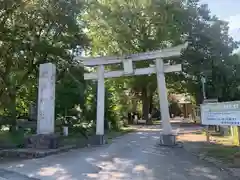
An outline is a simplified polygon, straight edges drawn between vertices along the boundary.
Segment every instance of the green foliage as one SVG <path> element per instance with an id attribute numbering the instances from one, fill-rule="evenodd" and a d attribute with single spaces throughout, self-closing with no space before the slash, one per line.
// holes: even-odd
<path id="1" fill-rule="evenodd" d="M 75 64 L 76 65 L 68 68 L 67 68 L 61 76 L 61 78 L 57 81 L 56 86 L 56 114 L 61 115 L 59 116 L 71 115 L 70 111 L 74 109 L 76 105 L 79 105 L 82 109 L 84 105 L 84 93 L 86 84 L 83 78 L 83 72 L 84 72 L 83 68 Z"/>
<path id="2" fill-rule="evenodd" d="M 110 121 L 112 126 L 115 130 L 117 127 L 117 120 L 118 122 L 121 118 L 120 112 L 118 108 L 119 103 L 117 101 L 119 97 L 115 95 L 116 86 L 112 86 L 114 85 L 112 83 L 109 87 L 108 81 L 106 82 L 105 93 L 105 121 L 106 119 L 109 123 Z M 97 102 L 97 83 L 93 81 L 94 82 L 88 82 L 85 92 L 85 102 L 83 110 L 83 115 L 85 120 L 89 121 L 93 121 L 96 122 Z"/>
<path id="3" fill-rule="evenodd" d="M 183 63 L 183 73 L 170 74 L 166 75 L 167 85 L 169 92 L 179 93 L 189 93 L 196 98 L 196 103 L 201 102 L 201 93 L 200 74 L 203 73 L 207 79 L 206 89 L 208 98 L 218 98 L 222 101 L 239 99 L 240 95 L 239 87 L 240 79 L 240 56 L 231 54 L 238 45 L 228 34 L 228 24 L 211 15 L 206 5 L 200 5 L 198 0 L 184 1 L 134 0 L 124 1 L 120 0 L 96 1 L 87 1 L 86 4 L 79 0 L 62 1 L 38 0 L 29 1 L 23 0 L 2 0 L 0 4 L 0 115 L 10 115 L 15 119 L 17 115 L 22 115 L 27 113 L 30 102 L 36 102 L 37 96 L 37 86 L 38 68 L 41 63 L 51 62 L 57 65 L 56 99 L 56 116 L 63 118 L 66 114 L 76 116 L 75 127 L 82 123 L 95 123 L 96 117 L 97 95 L 97 82 L 85 82 L 83 78 L 84 69 L 77 62 L 73 60 L 73 56 L 80 53 L 84 47 L 86 54 L 97 55 L 119 55 L 143 52 L 174 46 L 187 41 L 189 45 L 180 58 L 174 58 L 168 61 L 173 64 L 178 63 Z M 124 119 L 128 112 L 137 109 L 138 100 L 142 102 L 143 115 L 147 120 L 148 112 L 158 103 L 156 95 L 156 75 L 138 77 L 110 79 L 105 81 L 106 94 L 105 105 L 105 117 L 116 129 L 119 121 Z M 142 61 L 133 65 L 138 68 L 148 67 L 153 61 Z M 106 66 L 106 70 L 121 69 L 121 65 Z M 88 42 L 90 38 L 91 49 L 87 49 Z"/>
<path id="4" fill-rule="evenodd" d="M 107 84 L 105 96 L 105 117 L 107 121 L 112 123 L 111 124 L 113 129 L 117 129 L 118 127 L 118 122 L 122 119 L 122 115 L 120 110 L 121 110 L 119 106 L 123 105 L 121 104 L 117 101 L 121 98 L 119 97 L 118 97 L 115 91 L 118 88 L 114 88 L 117 87 L 112 85 L 114 84 L 108 85 L 110 84 L 106 83 Z"/>
<path id="5" fill-rule="evenodd" d="M 189 10 L 186 15 L 186 19 L 184 27 L 187 34 L 187 38 L 189 45 L 188 47 L 181 57 L 181 61 L 183 65 L 184 72 L 186 73 L 183 79 L 183 84 L 186 83 L 188 91 L 196 97 L 198 103 L 202 101 L 200 79 L 203 73 L 207 80 L 206 89 L 208 98 L 218 98 L 221 100 L 233 100 L 237 98 L 239 93 L 237 86 L 239 81 L 239 77 L 237 69 L 239 68 L 240 59 L 232 55 L 233 50 L 237 48 L 239 42 L 235 42 L 228 34 L 228 23 L 220 20 L 215 17 L 211 17 L 207 5 L 202 5 L 200 6 L 195 3 L 190 3 Z"/>
<path id="6" fill-rule="evenodd" d="M 6 146 L 6 148 L 11 148 L 22 147 L 24 143 L 25 137 L 30 134 L 29 132 L 19 131 L 21 130 L 14 132 L 2 131 L 0 133 L 0 142 L 2 147 Z"/>
<path id="7" fill-rule="evenodd" d="M 179 18 L 183 16 L 181 11 L 185 10 L 181 6 L 181 1 L 177 2 L 171 2 L 151 0 L 137 1 L 127 1 L 114 0 L 110 1 L 95 1 L 89 5 L 88 10 L 85 16 L 86 21 L 88 24 L 88 34 L 92 41 L 91 55 L 119 55 L 135 53 L 149 51 L 177 44 L 181 41 L 181 33 L 178 26 L 182 26 Z M 134 77 L 124 82 L 126 83 L 126 88 L 131 90 L 138 98 L 141 97 L 145 109 L 144 114 L 148 119 L 148 111 L 153 92 L 156 90 L 156 76 L 151 76 Z M 135 67 L 148 67 L 151 62 L 145 62 L 135 63 Z M 119 82 L 120 84 L 123 78 L 119 78 Z M 109 69 L 120 68 L 115 66 Z"/>
<path id="8" fill-rule="evenodd" d="M 207 5 L 200 5 L 199 0 L 183 1 L 158 1 L 154 0 L 134 1 L 135 0 L 128 1 L 113 0 L 109 1 L 95 1 L 90 4 L 84 17 L 88 25 L 88 35 L 92 40 L 91 55 L 119 55 L 143 52 L 175 45 L 187 41 L 189 45 L 180 58 L 171 59 L 170 63 L 182 63 L 184 73 L 170 74 L 166 76 L 169 90 L 182 93 L 191 93 L 195 98 L 197 103 L 201 102 L 201 91 L 200 76 L 203 72 L 207 79 L 207 94 L 208 98 L 218 98 L 221 100 L 233 100 L 238 99 L 239 92 L 238 88 L 239 79 L 238 75 L 239 59 L 231 54 L 233 50 L 237 48 L 238 43 L 231 38 L 228 33 L 228 24 L 211 15 Z M 147 113 L 151 97 L 156 89 L 156 76 L 146 76 L 144 77 L 134 77 L 127 80 L 120 78 L 111 82 L 115 81 L 117 85 L 124 81 L 127 89 L 130 89 L 137 98 L 141 98 Z M 149 66 L 149 62 L 141 62 L 134 65 L 137 67 L 145 67 Z M 109 69 L 117 69 L 121 67 L 113 66 Z M 121 91 L 114 93 L 122 96 Z"/>
<path id="9" fill-rule="evenodd" d="M 16 109 L 21 112 L 25 112 L 30 101 L 36 101 L 36 88 L 37 80 L 36 80 L 39 64 L 47 62 L 52 62 L 56 64 L 59 71 L 64 71 L 66 65 L 71 64 L 73 55 L 70 51 L 83 47 L 87 44 L 87 40 L 82 30 L 84 25 L 77 19 L 83 8 L 84 7 L 81 1 L 69 0 L 71 1 L 60 1 L 38 0 L 30 1 L 20 0 L 14 1 L 5 0 L 1 2 L 0 10 L 1 14 L 0 19 L 0 74 L 0 104 L 3 112 L 6 111 L 10 113 L 14 120 L 17 114 Z"/>
<path id="10" fill-rule="evenodd" d="M 87 85 L 84 94 L 84 107 L 83 111 L 84 117 L 87 121 L 92 121 L 96 122 L 96 118 L 97 104 L 97 86 L 96 82 L 92 81 L 93 82 L 87 82 Z"/>

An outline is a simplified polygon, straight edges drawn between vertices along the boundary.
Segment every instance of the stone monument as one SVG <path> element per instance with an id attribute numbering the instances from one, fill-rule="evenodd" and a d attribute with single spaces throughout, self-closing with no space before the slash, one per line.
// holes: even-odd
<path id="1" fill-rule="evenodd" d="M 37 134 L 50 134 L 54 133 L 55 110 L 55 86 L 56 68 L 54 64 L 50 63 L 45 63 L 47 64 L 41 64 L 40 67 L 39 77 L 38 98 L 38 113 L 37 120 L 38 118 L 37 125 Z"/>
<path id="2" fill-rule="evenodd" d="M 41 64 L 40 66 L 39 79 L 38 94 L 37 125 L 37 134 L 27 138 L 26 146 L 28 147 L 35 148 L 57 148 L 59 143 L 58 144 L 59 141 L 58 136 L 54 134 L 55 118 L 55 86 L 56 68 L 54 64 L 50 63 L 45 63 L 47 64 Z"/>

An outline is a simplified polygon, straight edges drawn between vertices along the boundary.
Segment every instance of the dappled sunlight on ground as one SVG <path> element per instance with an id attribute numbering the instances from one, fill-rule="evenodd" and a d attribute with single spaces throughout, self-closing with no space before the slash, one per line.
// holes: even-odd
<path id="1" fill-rule="evenodd" d="M 27 175 L 30 177 L 38 178 L 44 180 L 131 180 L 129 179 L 138 180 L 216 180 L 214 179 L 225 180 L 229 178 L 229 175 L 203 162 L 192 156 L 183 149 L 162 147 L 157 146 L 160 133 L 159 126 L 141 126 L 137 132 L 133 132 L 113 140 L 112 144 L 99 147 L 93 147 L 70 151 L 66 153 L 55 155 L 40 159 L 25 160 L 18 163 L 11 163 L 3 165 L 0 165 L 0 168 L 4 168 L 10 170 Z"/>
<path id="2" fill-rule="evenodd" d="M 101 171 L 99 173 L 93 174 L 87 174 L 87 177 L 91 179 L 106 180 L 113 180 L 132 179 L 136 179 L 136 180 L 140 178 L 143 179 L 143 178 L 147 179 L 151 179 L 155 176 L 153 176 L 153 171 L 146 166 L 147 165 L 141 164 L 136 165 L 135 166 L 134 161 L 122 158 L 114 158 L 109 161 L 96 162 L 96 165 L 100 167 Z"/>
<path id="3" fill-rule="evenodd" d="M 202 177 L 204 176 L 212 180 L 218 179 L 218 176 L 212 174 L 210 170 L 208 168 L 202 167 L 195 167 L 189 170 L 190 174 L 195 176 Z"/>
<path id="4" fill-rule="evenodd" d="M 198 142 L 205 142 L 206 140 L 206 136 L 202 135 L 192 134 L 181 134 L 183 135 L 179 135 L 177 138 L 178 140 L 183 141 Z"/>

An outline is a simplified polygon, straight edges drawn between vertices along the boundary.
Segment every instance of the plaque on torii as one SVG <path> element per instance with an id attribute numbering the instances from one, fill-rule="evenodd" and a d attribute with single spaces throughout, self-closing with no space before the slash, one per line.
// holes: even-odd
<path id="1" fill-rule="evenodd" d="M 171 65 L 163 63 L 163 59 L 168 59 L 173 57 L 177 57 L 181 55 L 181 50 L 187 47 L 187 44 L 177 46 L 173 47 L 155 51 L 141 53 L 122 56 L 92 57 L 76 57 L 75 59 L 82 62 L 84 66 L 88 66 L 93 67 L 93 66 L 98 67 L 97 72 L 90 72 L 84 74 L 84 80 L 98 80 L 97 101 L 97 120 L 96 135 L 100 137 L 100 143 L 103 143 L 104 127 L 104 98 L 105 94 L 104 81 L 105 78 L 110 78 L 126 76 L 148 75 L 151 74 L 156 73 L 157 77 L 158 91 L 160 102 L 162 125 L 163 129 L 161 139 L 162 143 L 165 143 L 163 138 L 170 137 L 170 139 L 173 134 L 170 122 L 170 118 L 169 114 L 168 105 L 167 92 L 164 73 L 182 71 L 181 64 Z M 141 61 L 146 60 L 155 60 L 155 66 L 133 69 L 133 62 Z M 123 63 L 123 70 L 105 71 L 104 65 L 117 64 Z"/>

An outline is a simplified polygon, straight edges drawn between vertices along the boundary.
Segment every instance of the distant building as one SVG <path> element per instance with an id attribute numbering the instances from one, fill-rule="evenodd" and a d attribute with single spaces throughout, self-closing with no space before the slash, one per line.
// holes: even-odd
<path id="1" fill-rule="evenodd" d="M 174 97 L 174 98 L 179 104 L 184 117 L 184 118 L 188 118 L 190 114 L 192 117 L 193 113 L 193 105 L 191 100 L 191 96 L 187 94 L 172 94 L 170 95 Z"/>

